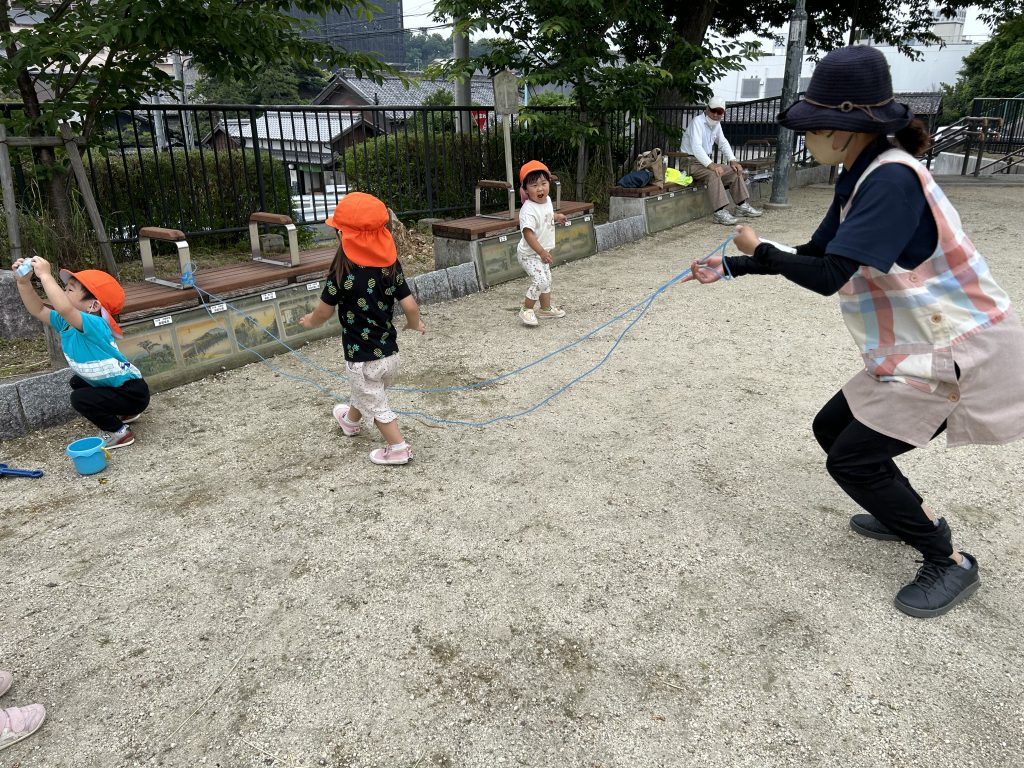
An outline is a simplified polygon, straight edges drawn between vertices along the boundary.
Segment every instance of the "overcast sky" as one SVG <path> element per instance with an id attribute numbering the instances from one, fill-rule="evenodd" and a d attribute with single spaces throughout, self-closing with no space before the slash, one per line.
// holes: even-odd
<path id="1" fill-rule="evenodd" d="M 406 29 L 412 29 L 436 26 L 431 19 L 434 4 L 433 0 L 403 0 L 403 9 Z M 978 11 L 975 7 L 968 10 L 964 33 L 967 37 L 979 37 L 984 38 L 990 36 L 990 31 L 978 18 Z M 446 29 L 433 30 L 441 34 L 448 34 Z"/>

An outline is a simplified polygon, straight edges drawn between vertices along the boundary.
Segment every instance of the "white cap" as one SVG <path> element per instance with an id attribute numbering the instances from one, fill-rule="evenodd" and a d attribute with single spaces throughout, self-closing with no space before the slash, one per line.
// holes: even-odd
<path id="1" fill-rule="evenodd" d="M 724 100 L 718 97 L 713 97 L 708 100 L 707 105 L 708 109 L 726 109 L 726 104 Z"/>

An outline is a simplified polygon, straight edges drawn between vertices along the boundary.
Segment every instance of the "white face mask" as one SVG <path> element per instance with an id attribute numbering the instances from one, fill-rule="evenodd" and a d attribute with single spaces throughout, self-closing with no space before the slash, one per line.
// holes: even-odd
<path id="1" fill-rule="evenodd" d="M 843 161 L 848 148 L 855 134 L 850 134 L 844 144 L 838 149 L 833 147 L 835 130 L 824 133 L 807 132 L 805 136 L 806 147 L 816 161 L 824 165 L 837 165 Z"/>

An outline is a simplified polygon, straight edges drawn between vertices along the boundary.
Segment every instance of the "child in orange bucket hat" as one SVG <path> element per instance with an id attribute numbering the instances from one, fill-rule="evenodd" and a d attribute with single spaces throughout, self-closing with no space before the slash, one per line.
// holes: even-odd
<path id="1" fill-rule="evenodd" d="M 114 277 L 102 270 L 59 271 L 64 288 L 57 283 L 46 260 L 38 256 L 18 260 L 13 264 L 20 296 L 28 312 L 42 323 L 52 326 L 59 335 L 64 356 L 75 375 L 70 379 L 71 403 L 75 410 L 99 428 L 106 448 L 113 449 L 131 445 L 136 439 L 127 423 L 135 420 L 150 404 L 150 390 L 139 369 L 120 352 L 114 339 L 124 336 L 114 317 L 124 308 L 125 292 Z M 44 305 L 30 283 L 33 274 L 38 278 L 52 309 Z M 21 276 L 17 270 L 28 262 L 32 269 Z"/>
<path id="2" fill-rule="evenodd" d="M 388 227 L 390 214 L 383 202 L 368 193 L 353 192 L 345 195 L 325 224 L 338 231 L 339 245 L 317 308 L 300 318 L 300 324 L 307 329 L 319 328 L 331 317 L 336 308 L 341 327 L 346 368 L 351 388 L 351 404 L 336 404 L 332 411 L 344 435 L 352 437 L 360 434 L 362 418 L 369 417 L 385 439 L 386 446 L 371 451 L 369 458 L 374 464 L 387 465 L 406 464 L 413 458 L 412 449 L 403 439 L 395 414 L 389 407 L 386 392 L 397 376 L 400 362 L 396 331 L 392 323 L 395 301 L 406 316 L 406 330 L 425 331 L 416 300 L 412 295 L 397 257 L 397 249 Z"/>
<path id="3" fill-rule="evenodd" d="M 531 160 L 521 167 L 519 175 L 522 190 L 527 196 L 518 215 L 522 237 L 517 249 L 517 259 L 531 280 L 519 313 L 519 319 L 524 325 L 534 327 L 538 325 L 538 318 L 560 318 L 565 316 L 565 312 L 551 303 L 551 252 L 556 247 L 555 224 L 565 224 L 566 215 L 554 211 L 549 195 L 551 174 L 547 166 L 539 161 Z M 540 306 L 534 309 L 539 300 Z"/>

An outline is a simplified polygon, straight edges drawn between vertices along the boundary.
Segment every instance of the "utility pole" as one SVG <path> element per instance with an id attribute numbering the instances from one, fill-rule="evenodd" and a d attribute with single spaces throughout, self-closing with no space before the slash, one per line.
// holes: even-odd
<path id="1" fill-rule="evenodd" d="M 175 74 L 175 78 L 180 84 L 180 103 L 183 107 L 188 104 L 188 98 L 183 61 L 180 51 L 173 52 L 173 63 Z M 183 137 L 186 149 L 192 149 L 193 145 L 192 134 L 187 111 L 185 110 L 179 110 L 180 119 Z"/>
<path id="2" fill-rule="evenodd" d="M 472 124 L 470 110 L 471 104 L 471 76 L 466 76 L 455 81 L 455 106 L 459 108 L 458 115 L 458 125 L 460 134 L 470 132 Z M 468 35 L 459 32 L 458 20 L 456 18 L 452 34 L 455 61 L 469 61 L 469 40 Z"/>
<path id="3" fill-rule="evenodd" d="M 802 68 L 807 26 L 806 0 L 795 0 L 795 6 L 790 18 L 789 36 L 787 46 L 787 55 L 781 100 L 784 109 L 794 102 L 798 93 Z M 789 179 L 792 162 L 792 148 L 794 140 L 794 132 L 780 125 L 773 174 L 772 191 L 768 207 L 782 208 L 789 207 L 788 199 Z"/>

